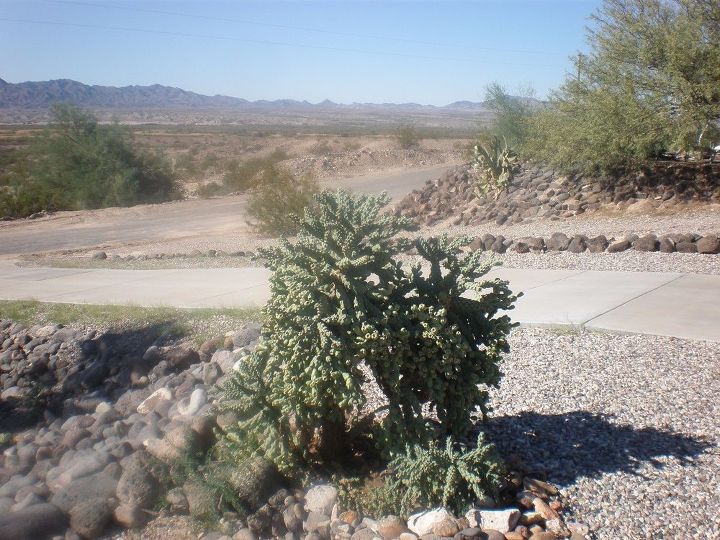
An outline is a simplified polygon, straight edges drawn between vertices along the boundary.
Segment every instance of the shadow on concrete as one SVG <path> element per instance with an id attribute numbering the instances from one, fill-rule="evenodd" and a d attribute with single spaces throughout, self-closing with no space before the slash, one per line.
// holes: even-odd
<path id="1" fill-rule="evenodd" d="M 623 472 L 636 474 L 641 465 L 648 464 L 661 469 L 664 464 L 657 458 L 668 457 L 688 463 L 711 448 L 713 444 L 709 441 L 679 433 L 652 428 L 639 428 L 611 422 L 612 417 L 594 414 L 587 411 L 574 411 L 566 414 L 545 415 L 532 412 L 524 412 L 516 415 L 491 418 L 481 427 L 504 457 L 516 455 L 528 471 L 561 484 L 571 483 L 580 477 L 595 477 L 604 473 Z"/>

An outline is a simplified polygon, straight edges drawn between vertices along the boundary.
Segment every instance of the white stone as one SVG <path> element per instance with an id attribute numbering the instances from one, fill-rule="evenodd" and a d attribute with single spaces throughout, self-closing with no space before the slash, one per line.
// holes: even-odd
<path id="1" fill-rule="evenodd" d="M 454 519 L 454 516 L 447 509 L 440 507 L 411 515 L 408 520 L 408 527 L 412 532 L 421 537 L 426 534 L 432 534 L 433 527 L 447 519 Z"/>
<path id="2" fill-rule="evenodd" d="M 137 412 L 141 414 L 147 414 L 153 411 L 158 404 L 163 400 L 172 400 L 172 391 L 167 388 L 160 388 L 152 393 L 151 395 L 138 405 Z"/>
<path id="3" fill-rule="evenodd" d="M 513 530 L 519 521 L 521 515 L 520 511 L 514 508 L 501 509 L 497 510 L 479 509 L 474 508 L 468 511 L 465 517 L 467 518 L 471 527 L 478 527 L 484 529 L 493 529 L 503 533 Z"/>
<path id="4" fill-rule="evenodd" d="M 325 515 L 330 516 L 331 512 L 338 499 L 338 494 L 337 490 L 334 486 L 327 484 L 315 486 L 308 491 L 305 497 L 305 510 L 308 512 L 318 512 Z"/>
<path id="5" fill-rule="evenodd" d="M 196 388 L 191 394 L 188 401 L 183 400 L 178 403 L 178 412 L 183 416 L 193 416 L 204 406 L 207 401 L 207 392 L 202 388 Z"/>
<path id="6" fill-rule="evenodd" d="M 101 402 L 95 407 L 95 412 L 98 416 L 110 411 L 112 409 L 112 405 L 110 403 L 106 402 Z"/>

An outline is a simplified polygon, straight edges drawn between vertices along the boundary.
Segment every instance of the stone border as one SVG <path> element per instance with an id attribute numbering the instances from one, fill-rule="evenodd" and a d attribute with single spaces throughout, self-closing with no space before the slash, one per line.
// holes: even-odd
<path id="1" fill-rule="evenodd" d="M 546 239 L 542 237 L 522 237 L 514 240 L 506 238 L 502 235 L 485 234 L 481 237 L 477 237 L 469 246 L 470 250 L 490 251 L 501 254 L 509 250 L 518 253 L 541 253 L 566 251 L 579 254 L 588 251 L 592 253 L 619 253 L 630 249 L 643 252 L 720 254 L 720 239 L 718 235 L 680 234 L 672 234 L 660 236 L 649 234 L 641 236 L 634 234 L 618 239 L 601 235 L 590 237 L 580 234 L 569 237 L 564 233 L 558 232 Z"/>

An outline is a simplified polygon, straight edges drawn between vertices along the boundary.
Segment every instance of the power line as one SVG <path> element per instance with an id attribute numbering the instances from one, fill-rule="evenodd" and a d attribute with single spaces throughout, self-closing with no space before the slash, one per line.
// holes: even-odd
<path id="1" fill-rule="evenodd" d="M 44 0 L 51 3 L 77 5 L 91 7 L 175 16 L 207 20 L 261 26 L 274 28 L 348 37 L 355 37 L 399 42 L 462 49 L 492 52 L 508 52 L 526 54 L 533 54 L 549 56 L 561 56 L 563 53 L 522 49 L 498 48 L 458 45 L 446 43 L 411 39 L 392 36 L 357 33 L 289 25 L 242 19 L 221 17 L 145 8 L 93 3 L 76 0 Z"/>
<path id="2" fill-rule="evenodd" d="M 82 28 L 116 31 L 121 31 L 163 35 L 178 37 L 183 37 L 229 41 L 257 44 L 332 51 L 337 52 L 346 52 L 371 55 L 388 56 L 429 60 L 464 62 L 478 64 L 478 59 L 469 58 L 434 56 L 394 52 L 336 47 L 319 45 L 241 38 L 230 36 L 222 36 L 216 35 L 145 29 L 128 27 L 54 21 L 27 19 L 8 18 L 0 17 L 0 21 L 27 24 L 33 24 Z M 484 61 L 483 63 L 512 66 L 529 67 L 535 67 L 539 64 L 529 64 L 489 61 Z"/>

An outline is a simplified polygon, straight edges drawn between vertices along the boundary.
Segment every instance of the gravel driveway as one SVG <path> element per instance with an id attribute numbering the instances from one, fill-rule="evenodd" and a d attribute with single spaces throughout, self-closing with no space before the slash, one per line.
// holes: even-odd
<path id="1" fill-rule="evenodd" d="M 720 350 L 716 344 L 650 336 L 565 332 L 532 328 L 517 329 L 511 337 L 512 351 L 503 364 L 505 375 L 500 389 L 491 392 L 495 410 L 487 428 L 504 455 L 517 454 L 529 468 L 546 472 L 549 479 L 563 486 L 573 518 L 589 525 L 598 539 L 641 538 L 720 538 L 720 451 L 720 400 Z"/>

